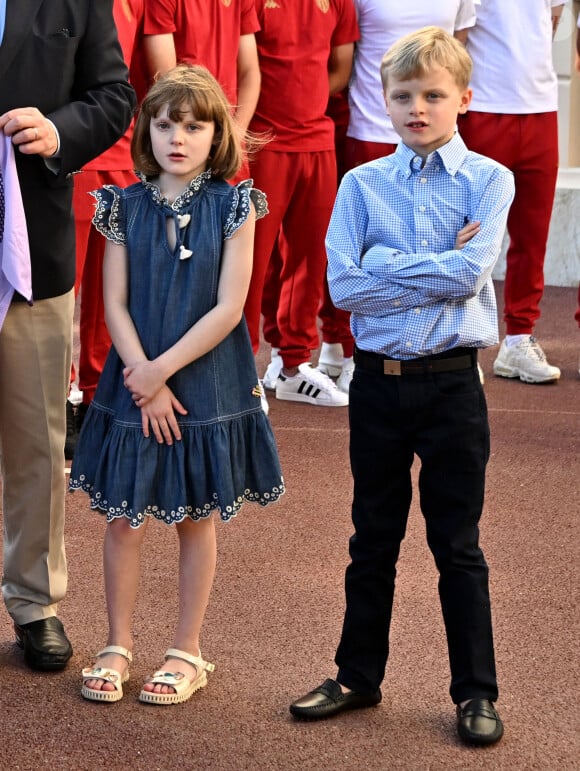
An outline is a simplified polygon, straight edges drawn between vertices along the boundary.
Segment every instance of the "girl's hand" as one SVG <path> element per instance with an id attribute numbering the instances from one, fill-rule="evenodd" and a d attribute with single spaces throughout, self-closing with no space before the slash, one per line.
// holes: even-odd
<path id="1" fill-rule="evenodd" d="M 137 406 L 142 407 L 151 400 L 160 390 L 165 385 L 165 381 L 155 361 L 144 360 L 123 368 L 124 385 L 131 392 L 133 400 L 136 402 Z"/>
<path id="2" fill-rule="evenodd" d="M 167 386 L 163 386 L 152 399 L 148 400 L 146 404 L 141 408 L 143 433 L 146 438 L 150 437 L 150 428 L 159 444 L 164 443 L 172 445 L 174 440 L 181 440 L 181 434 L 175 413 L 186 415 L 187 411 Z"/>
<path id="3" fill-rule="evenodd" d="M 476 221 L 472 222 L 468 222 L 457 234 L 455 245 L 454 249 L 461 249 L 476 235 L 480 232 L 481 225 L 481 221 Z"/>

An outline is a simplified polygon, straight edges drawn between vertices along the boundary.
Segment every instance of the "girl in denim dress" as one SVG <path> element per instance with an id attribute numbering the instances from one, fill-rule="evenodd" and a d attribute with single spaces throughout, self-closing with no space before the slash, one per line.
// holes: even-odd
<path id="1" fill-rule="evenodd" d="M 139 579 L 141 547 L 147 524 L 151 517 L 176 526 L 180 545 L 179 578 L 180 610 L 172 647 L 166 652 L 164 665 L 144 684 L 139 700 L 157 705 L 183 702 L 206 683 L 213 666 L 202 659 L 199 647 L 200 631 L 212 586 L 216 557 L 214 511 L 225 521 L 236 515 L 245 499 L 264 505 L 276 501 L 285 490 L 271 427 L 261 405 L 261 392 L 243 312 L 252 266 L 254 220 L 267 213 L 265 197 L 247 181 L 234 186 L 225 181 L 234 176 L 242 160 L 239 129 L 233 124 L 230 107 L 218 83 L 204 67 L 181 65 L 158 80 L 144 100 L 135 127 L 131 153 L 142 181 L 125 189 L 109 185 L 94 193 L 97 201 L 94 224 L 107 239 L 104 266 L 105 315 L 113 343 L 93 401 L 85 418 L 70 475 L 70 490 L 81 489 L 89 494 L 91 507 L 106 513 L 108 523 L 104 543 L 105 584 L 109 622 L 109 637 L 94 666 L 83 670 L 82 696 L 93 701 L 119 701 L 128 678 L 133 646 L 131 626 Z"/>

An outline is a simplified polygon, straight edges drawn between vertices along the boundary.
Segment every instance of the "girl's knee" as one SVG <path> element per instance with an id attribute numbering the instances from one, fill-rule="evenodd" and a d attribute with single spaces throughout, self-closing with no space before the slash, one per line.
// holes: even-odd
<path id="1" fill-rule="evenodd" d="M 108 523 L 108 537 L 120 542 L 134 543 L 142 541 L 145 533 L 147 522 L 144 523 L 137 528 L 132 527 L 128 519 L 124 517 L 113 520 Z"/>

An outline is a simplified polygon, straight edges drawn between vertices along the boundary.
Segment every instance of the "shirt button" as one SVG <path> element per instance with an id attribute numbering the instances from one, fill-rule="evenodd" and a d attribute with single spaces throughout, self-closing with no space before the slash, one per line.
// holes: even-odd
<path id="1" fill-rule="evenodd" d="M 423 205 L 422 204 L 419 208 L 419 209 L 421 212 L 425 212 L 426 211 L 426 207 Z"/>
<path id="2" fill-rule="evenodd" d="M 420 182 L 423 184 L 427 183 L 427 178 L 423 177 L 424 178 L 420 178 Z"/>
<path id="3" fill-rule="evenodd" d="M 421 241 L 421 245 L 423 246 L 427 246 L 428 245 L 428 241 L 424 239 Z"/>
<path id="4" fill-rule="evenodd" d="M 397 301 L 394 301 L 394 305 L 395 307 L 399 307 L 401 306 L 401 302 L 399 300 L 395 300 Z"/>
<path id="5" fill-rule="evenodd" d="M 416 315 L 417 313 L 417 315 L 421 313 L 421 308 L 415 308 L 414 311 Z"/>
<path id="6" fill-rule="evenodd" d="M 412 344 L 409 340 L 407 343 L 406 341 L 406 346 L 407 348 L 411 348 Z"/>

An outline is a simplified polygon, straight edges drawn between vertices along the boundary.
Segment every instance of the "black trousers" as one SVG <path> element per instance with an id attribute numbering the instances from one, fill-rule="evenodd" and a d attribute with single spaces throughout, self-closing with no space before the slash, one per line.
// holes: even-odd
<path id="1" fill-rule="evenodd" d="M 439 573 L 439 594 L 447 637 L 451 674 L 450 694 L 455 704 L 470 698 L 498 699 L 488 584 L 488 568 L 478 542 L 478 526 L 484 499 L 485 470 L 489 455 L 489 431 L 486 402 L 475 366 L 459 371 L 388 376 L 356 366 L 350 392 L 350 455 L 354 486 L 352 517 L 355 531 L 349 542 L 351 560 L 345 575 L 346 608 L 341 639 L 336 654 L 339 683 L 358 691 L 376 691 L 384 677 L 389 651 L 389 633 L 399 549 L 405 533 L 412 494 L 411 469 L 415 454 L 422 460 L 419 478 L 420 505 L 425 519 L 427 540 Z"/>

